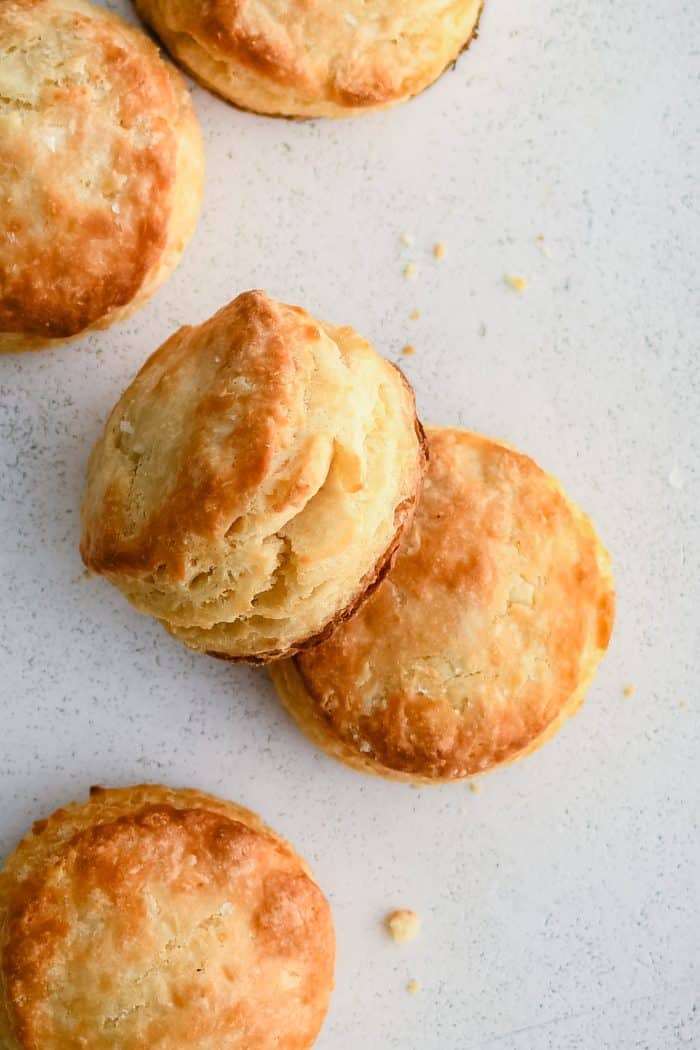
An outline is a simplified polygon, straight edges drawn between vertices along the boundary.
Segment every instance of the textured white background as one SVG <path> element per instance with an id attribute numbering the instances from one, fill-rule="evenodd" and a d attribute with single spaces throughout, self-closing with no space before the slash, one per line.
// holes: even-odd
<path id="1" fill-rule="evenodd" d="M 152 780 L 198 786 L 253 806 L 307 855 L 333 904 L 338 934 L 337 990 L 319 1047 L 325 1050 L 666 1050 L 700 1046 L 698 696 L 700 537 L 700 315 L 698 296 L 700 128 L 698 0 L 541 0 L 489 0 L 477 43 L 431 91 L 395 111 L 350 122 L 297 124 L 241 114 L 196 89 L 208 156 L 207 196 L 196 237 L 176 275 L 132 322 L 62 350 L 0 361 L 1 566 L 0 851 L 7 852 L 30 821 L 98 783 Z M 611 649 L 581 714 L 539 754 L 483 781 L 479 795 L 462 785 L 420 791 L 363 778 L 315 752 L 278 709 L 265 675 L 192 655 L 135 612 L 104 582 L 83 580 L 78 553 L 78 509 L 86 458 L 113 401 L 147 355 L 180 323 L 200 321 L 241 290 L 257 286 L 335 322 L 351 322 L 394 361 L 409 340 L 417 354 L 404 362 L 425 421 L 462 424 L 502 438 L 535 456 L 592 515 L 615 558 L 620 614 Z M 402 948 L 386 939 L 379 922 L 391 906 L 413 906 L 425 919 L 420 939 Z M 522 273 L 530 282 L 523 296 L 505 287 L 504 273 Z M 401 276 L 409 260 L 419 267 L 415 282 Z M 430 255 L 436 240 L 447 245 L 443 262 Z M 415 997 L 404 990 L 413 976 L 423 984 Z M 416 234 L 413 249 L 400 244 L 403 231 Z"/>

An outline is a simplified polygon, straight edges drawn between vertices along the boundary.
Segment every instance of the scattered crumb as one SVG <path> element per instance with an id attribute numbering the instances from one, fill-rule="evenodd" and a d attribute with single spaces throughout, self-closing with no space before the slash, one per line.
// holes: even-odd
<path id="1" fill-rule="evenodd" d="M 486 324 L 482 322 L 479 326 L 478 333 L 480 337 L 484 337 L 485 336 L 487 332 L 487 328 Z"/>
<path id="2" fill-rule="evenodd" d="M 446 251 L 444 244 L 439 242 L 434 245 L 433 250 L 433 254 L 436 259 L 441 259 L 445 257 Z"/>
<path id="3" fill-rule="evenodd" d="M 407 246 L 412 246 L 415 242 L 415 235 L 408 233 L 403 233 L 400 238 L 402 243 Z"/>
<path id="4" fill-rule="evenodd" d="M 507 274 L 504 277 L 505 283 L 514 290 L 520 293 L 524 292 L 527 287 L 527 282 L 525 278 L 519 275 Z"/>
<path id="5" fill-rule="evenodd" d="M 623 693 L 624 697 L 630 697 L 634 694 L 636 690 L 636 686 L 634 684 L 630 684 L 624 688 Z"/>
<path id="6" fill-rule="evenodd" d="M 549 248 L 545 241 L 544 235 L 541 234 L 536 237 L 536 242 L 538 243 L 541 253 L 546 257 L 551 257 L 551 253 Z"/>
<path id="7" fill-rule="evenodd" d="M 668 481 L 671 486 L 678 490 L 683 489 L 684 479 L 682 471 L 676 464 L 671 470 L 668 477 Z"/>
<path id="8" fill-rule="evenodd" d="M 470 781 L 469 786 L 470 791 L 475 794 L 480 792 L 481 786 L 479 782 L 475 781 Z"/>
<path id="9" fill-rule="evenodd" d="M 399 909 L 390 913 L 386 919 L 386 925 L 394 941 L 398 943 L 403 943 L 414 940 L 419 931 L 420 925 L 420 918 L 415 912 L 409 909 Z"/>
<path id="10" fill-rule="evenodd" d="M 407 989 L 410 994 L 415 994 L 419 991 L 421 986 L 419 981 L 415 978 L 412 978 L 407 985 Z"/>
<path id="11" fill-rule="evenodd" d="M 410 319 L 412 320 L 416 320 L 420 318 L 421 314 L 419 309 L 418 308 L 414 308 L 410 315 Z"/>
<path id="12" fill-rule="evenodd" d="M 409 344 L 403 347 L 402 352 L 403 356 L 412 356 L 415 352 L 415 348 L 413 345 Z"/>
<path id="13" fill-rule="evenodd" d="M 132 424 L 128 420 L 122 419 L 119 424 L 119 428 L 122 433 L 130 434 L 134 434 L 134 428 Z"/>
<path id="14" fill-rule="evenodd" d="M 417 269 L 414 263 L 408 263 L 404 268 L 403 272 L 404 276 L 408 279 L 414 279 L 417 275 Z"/>
<path id="15" fill-rule="evenodd" d="M 410 787 L 415 790 L 420 790 L 424 786 L 422 783 L 416 782 L 410 782 Z"/>
<path id="16" fill-rule="evenodd" d="M 678 707 L 682 709 L 687 707 L 687 702 L 684 700 L 679 702 Z"/>

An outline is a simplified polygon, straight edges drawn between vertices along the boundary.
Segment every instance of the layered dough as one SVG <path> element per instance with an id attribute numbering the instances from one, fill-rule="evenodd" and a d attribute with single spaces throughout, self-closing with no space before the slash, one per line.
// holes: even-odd
<path id="1" fill-rule="evenodd" d="M 151 357 L 117 404 L 92 455 L 82 509 L 82 555 L 89 569 L 107 576 L 139 610 L 157 617 L 167 630 L 193 648 L 228 658 L 264 662 L 315 641 L 354 611 L 386 571 L 414 507 L 424 468 L 423 438 L 410 388 L 401 374 L 350 328 L 338 328 L 315 320 L 302 309 L 274 302 L 261 292 L 244 293 L 203 325 L 181 329 Z"/>
<path id="2" fill-rule="evenodd" d="M 557 482 L 525 455 L 484 437 L 458 429 L 429 429 L 430 462 L 415 520 L 390 574 L 358 615 L 319 647 L 270 668 L 281 699 L 301 727 L 324 751 L 362 771 L 410 781 L 450 780 L 478 774 L 523 755 L 543 743 L 579 706 L 609 639 L 614 617 L 614 594 L 609 558 L 588 519 L 566 496 Z"/>

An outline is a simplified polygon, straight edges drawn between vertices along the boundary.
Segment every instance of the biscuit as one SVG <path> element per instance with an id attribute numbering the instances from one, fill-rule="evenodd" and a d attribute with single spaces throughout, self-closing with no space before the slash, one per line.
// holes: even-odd
<path id="1" fill-rule="evenodd" d="M 292 0 L 283 4 L 269 0 L 213 0 L 205 5 L 188 0 L 134 0 L 141 17 L 156 32 L 173 57 L 206 86 L 237 106 L 267 114 L 302 117 L 341 117 L 382 109 L 411 98 L 435 81 L 475 36 L 483 0 Z"/>
<path id="2" fill-rule="evenodd" d="M 386 572 L 414 507 L 424 467 L 423 435 L 415 415 L 414 397 L 404 377 L 351 328 L 338 328 L 316 320 L 302 309 L 277 303 L 260 292 L 244 293 L 201 326 L 182 328 L 153 355 L 118 402 L 91 457 L 82 510 L 82 555 L 88 569 L 106 576 L 141 611 L 156 616 L 173 635 L 195 649 L 231 659 L 266 662 L 318 640 L 357 607 Z"/>
<path id="3" fill-rule="evenodd" d="M 303 731 L 332 756 L 361 771 L 413 782 L 447 781 L 481 773 L 532 751 L 547 739 L 578 708 L 610 638 L 615 610 L 610 561 L 587 518 L 568 500 L 558 483 L 525 455 L 485 437 L 459 430 L 429 429 L 430 462 L 416 516 L 390 574 L 357 616 L 318 647 L 270 669 L 280 697 Z"/>
<path id="4" fill-rule="evenodd" d="M 151 785 L 122 789 L 92 788 L 89 801 L 70 805 L 36 824 L 8 860 L 0 877 L 0 1042 L 6 1050 L 137 1050 L 156 1046 L 161 1050 L 303 1050 L 312 1046 L 324 1019 L 333 982 L 334 936 L 329 906 L 306 866 L 293 849 L 248 810 L 199 792 Z"/>
<path id="5" fill-rule="evenodd" d="M 162 59 L 146 35 L 99 7 L 77 0 L 2 0 L 0 10 L 0 352 L 42 349 L 120 320 L 140 308 L 172 272 L 193 232 L 203 192 L 203 145 L 192 103 L 181 75 Z"/>

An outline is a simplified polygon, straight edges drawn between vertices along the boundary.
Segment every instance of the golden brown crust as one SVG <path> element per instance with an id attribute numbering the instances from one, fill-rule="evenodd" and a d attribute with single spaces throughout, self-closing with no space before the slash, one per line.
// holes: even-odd
<path id="1" fill-rule="evenodd" d="M 387 107 L 415 96 L 435 80 L 454 61 L 476 33 L 483 0 L 371 0 L 345 0 L 341 5 L 330 0 L 293 0 L 282 5 L 275 0 L 215 0 L 203 7 L 188 0 L 135 0 L 140 16 L 153 28 L 173 56 L 203 84 L 242 108 L 277 116 L 347 116 Z"/>
<path id="2" fill-rule="evenodd" d="M 152 356 L 118 403 L 91 458 L 83 507 L 82 555 L 87 567 L 108 577 L 140 609 L 157 617 L 170 632 L 194 648 L 230 658 L 261 662 L 296 649 L 357 607 L 388 563 L 414 507 L 426 459 L 412 392 L 401 373 L 378 356 L 353 330 L 320 323 L 299 308 L 276 303 L 259 291 L 243 294 L 200 327 L 182 329 Z"/>
<path id="3" fill-rule="evenodd" d="M 142 786 L 128 789 L 93 789 L 88 803 L 72 805 L 37 823 L 9 859 L 0 877 L 0 943 L 2 966 L 0 993 L 0 1036 L 7 1050 L 74 1050 L 137 1050 L 156 1045 L 164 1050 L 305 1050 L 312 1045 L 324 1018 L 332 985 L 334 938 L 328 904 L 295 851 L 247 810 L 199 792 Z"/>
<path id="4" fill-rule="evenodd" d="M 480 436 L 461 431 L 430 429 L 430 462 L 418 511 L 391 573 L 358 615 L 322 645 L 270 669 L 281 698 L 304 731 L 331 755 L 363 771 L 405 780 L 449 780 L 480 773 L 534 750 L 578 707 L 611 634 L 615 601 L 608 557 L 587 518 L 566 497 L 557 483 L 526 456 Z"/>
<path id="5" fill-rule="evenodd" d="M 106 326 L 138 309 L 174 269 L 193 231 L 203 189 L 203 153 L 200 132 L 189 95 L 180 75 L 161 59 L 147 36 L 107 12 L 80 0 L 8 0 L 0 6 L 0 265 L 0 350 L 7 352 L 49 346 L 93 328 Z"/>

